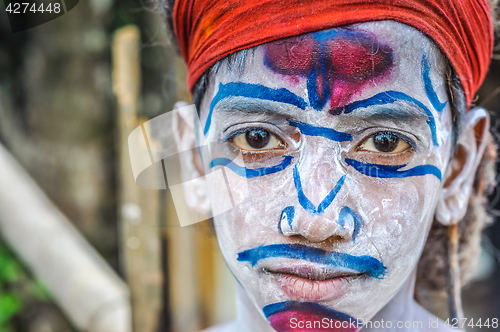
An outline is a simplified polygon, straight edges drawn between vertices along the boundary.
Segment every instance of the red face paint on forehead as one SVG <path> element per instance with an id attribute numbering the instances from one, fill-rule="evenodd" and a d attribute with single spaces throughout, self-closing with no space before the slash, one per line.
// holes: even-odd
<path id="1" fill-rule="evenodd" d="M 344 105 L 349 102 L 355 93 L 359 93 L 366 84 L 378 82 L 389 74 L 393 64 L 393 53 L 390 47 L 381 43 L 361 32 L 342 29 L 333 29 L 328 31 L 309 34 L 271 43 L 265 45 L 264 64 L 272 70 L 280 74 L 294 77 L 299 76 L 307 78 L 308 95 L 311 106 L 320 111 L 329 99 L 331 110 Z"/>

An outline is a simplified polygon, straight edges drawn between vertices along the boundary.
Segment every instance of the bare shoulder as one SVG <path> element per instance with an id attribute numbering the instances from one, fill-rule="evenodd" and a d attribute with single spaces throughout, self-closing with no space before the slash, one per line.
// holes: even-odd
<path id="1" fill-rule="evenodd" d="M 202 331 L 200 332 L 235 332 L 239 331 L 236 328 L 236 321 L 231 321 L 221 324 L 215 325 L 209 328 Z"/>

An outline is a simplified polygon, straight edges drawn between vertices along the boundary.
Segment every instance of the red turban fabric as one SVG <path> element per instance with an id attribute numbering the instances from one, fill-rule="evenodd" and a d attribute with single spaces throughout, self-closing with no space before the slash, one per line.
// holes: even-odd
<path id="1" fill-rule="evenodd" d="M 431 37 L 445 54 L 460 77 L 469 107 L 488 70 L 493 49 L 493 27 L 488 0 L 245 0 L 176 0 L 173 13 L 174 29 L 182 55 L 188 66 L 188 83 L 191 90 L 202 74 L 219 60 L 236 51 L 284 38 L 354 23 L 382 20 L 395 20 L 412 26 Z"/>

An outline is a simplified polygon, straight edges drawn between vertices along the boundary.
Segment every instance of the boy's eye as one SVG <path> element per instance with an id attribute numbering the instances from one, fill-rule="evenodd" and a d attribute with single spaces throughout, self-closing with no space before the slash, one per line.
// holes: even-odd
<path id="1" fill-rule="evenodd" d="M 235 136 L 231 139 L 232 143 L 242 150 L 248 150 L 252 151 L 259 150 L 282 149 L 285 147 L 285 144 L 278 138 L 267 130 L 260 128 L 251 128 Z"/>
<path id="2" fill-rule="evenodd" d="M 412 147 L 403 139 L 393 133 L 387 133 L 383 132 L 381 133 L 377 133 L 371 136 L 366 140 L 359 146 L 358 151 L 367 151 L 396 154 L 397 153 L 404 152 Z"/>

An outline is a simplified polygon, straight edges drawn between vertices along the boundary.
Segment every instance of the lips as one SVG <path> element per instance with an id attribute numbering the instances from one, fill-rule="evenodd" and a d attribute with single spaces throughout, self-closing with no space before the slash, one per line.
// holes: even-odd
<path id="1" fill-rule="evenodd" d="M 298 300 L 305 299 L 314 301 L 338 298 L 344 294 L 351 280 L 364 277 L 383 279 L 387 269 L 381 261 L 371 256 L 364 255 L 358 256 L 336 251 L 327 251 L 323 249 L 299 244 L 272 244 L 255 247 L 239 252 L 237 256 L 237 261 L 249 264 L 262 274 L 267 274 L 272 282 L 276 282 L 287 295 Z"/>
<path id="2" fill-rule="evenodd" d="M 325 300 L 335 298 L 342 296 L 344 287 L 354 278 L 359 278 L 361 274 L 343 269 L 327 267 L 323 267 L 307 264 L 295 264 L 291 263 L 286 266 L 282 266 L 277 267 L 269 266 L 263 267 L 262 271 L 274 278 L 279 286 L 286 294 L 292 298 L 312 301 Z"/>

